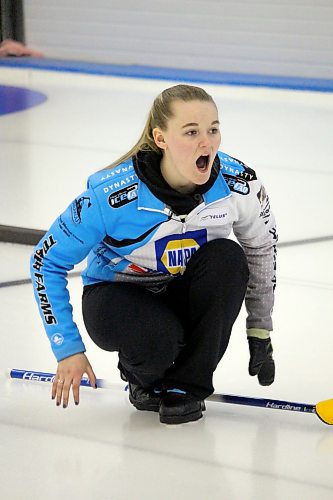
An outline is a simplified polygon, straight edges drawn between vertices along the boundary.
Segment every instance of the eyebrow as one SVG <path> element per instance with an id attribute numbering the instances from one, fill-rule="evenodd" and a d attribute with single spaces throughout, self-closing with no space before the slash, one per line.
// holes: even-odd
<path id="1" fill-rule="evenodd" d="M 191 126 L 200 126 L 198 125 L 200 124 L 196 123 L 192 122 L 194 123 L 188 123 L 182 126 L 182 128 L 185 128 Z M 212 122 L 211 125 L 218 124 L 220 124 L 219 120 L 216 120 Z"/>

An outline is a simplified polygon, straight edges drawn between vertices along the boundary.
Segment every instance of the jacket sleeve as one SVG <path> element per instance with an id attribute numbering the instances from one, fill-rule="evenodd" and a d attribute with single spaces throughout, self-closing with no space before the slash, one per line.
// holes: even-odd
<path id="1" fill-rule="evenodd" d="M 76 324 L 73 320 L 69 294 L 67 287 L 67 274 L 74 266 L 85 258 L 94 245 L 103 239 L 105 235 L 105 230 L 97 199 L 93 190 L 89 189 L 74 200 L 71 204 L 56 220 L 36 247 L 31 257 L 31 277 L 35 296 L 46 332 L 50 341 L 52 349 L 58 361 L 76 353 L 84 352 L 85 348 Z"/>
<path id="2" fill-rule="evenodd" d="M 271 331 L 273 327 L 271 318 L 274 302 L 274 293 L 276 282 L 276 254 L 277 234 L 274 216 L 271 212 L 269 198 L 260 180 L 255 180 L 249 183 L 251 192 L 246 196 L 238 195 L 238 201 L 239 215 L 238 219 L 234 224 L 234 232 L 247 257 L 250 275 L 245 299 L 245 303 L 248 314 L 246 324 L 246 328 L 259 328 Z"/>

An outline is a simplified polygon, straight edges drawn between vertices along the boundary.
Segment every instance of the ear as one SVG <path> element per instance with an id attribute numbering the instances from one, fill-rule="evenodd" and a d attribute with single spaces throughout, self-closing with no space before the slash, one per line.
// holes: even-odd
<path id="1" fill-rule="evenodd" d="M 161 149 L 164 150 L 168 149 L 167 148 L 167 144 L 166 144 L 163 131 L 157 127 L 155 128 L 154 128 L 152 132 L 155 144 Z"/>

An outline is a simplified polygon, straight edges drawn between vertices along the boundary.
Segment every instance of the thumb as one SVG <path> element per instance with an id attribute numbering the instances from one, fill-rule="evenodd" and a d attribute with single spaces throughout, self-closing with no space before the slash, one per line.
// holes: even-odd
<path id="1" fill-rule="evenodd" d="M 257 353 L 255 353 L 251 355 L 251 356 L 249 364 L 249 374 L 252 376 L 258 375 L 264 361 L 261 356 L 257 356 Z"/>

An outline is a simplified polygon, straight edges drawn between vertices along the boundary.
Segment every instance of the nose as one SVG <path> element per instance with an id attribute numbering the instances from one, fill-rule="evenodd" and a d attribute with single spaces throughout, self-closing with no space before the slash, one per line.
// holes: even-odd
<path id="1" fill-rule="evenodd" d="M 199 147 L 203 148 L 209 146 L 210 144 L 210 139 L 208 135 L 209 134 L 202 134 L 199 141 Z"/>

